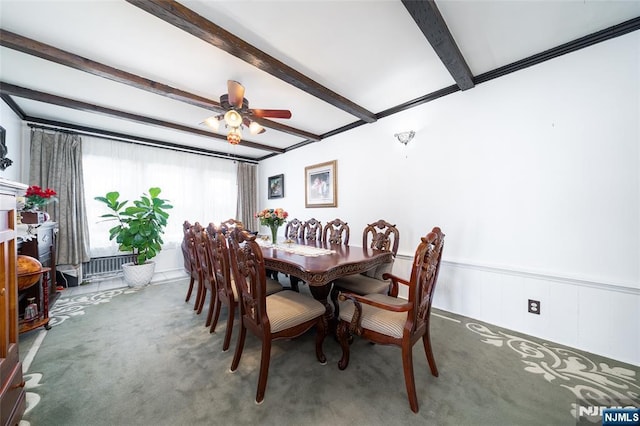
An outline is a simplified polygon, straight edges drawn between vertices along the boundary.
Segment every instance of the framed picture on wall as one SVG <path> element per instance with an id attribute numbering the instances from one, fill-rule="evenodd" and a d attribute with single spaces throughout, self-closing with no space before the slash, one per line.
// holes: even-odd
<path id="1" fill-rule="evenodd" d="M 329 162 L 309 166 L 305 167 L 305 207 L 337 207 L 337 159 Z"/>
<path id="2" fill-rule="evenodd" d="M 272 176 L 268 178 L 268 199 L 283 198 L 284 196 L 284 177 L 283 173 L 278 175 Z"/>

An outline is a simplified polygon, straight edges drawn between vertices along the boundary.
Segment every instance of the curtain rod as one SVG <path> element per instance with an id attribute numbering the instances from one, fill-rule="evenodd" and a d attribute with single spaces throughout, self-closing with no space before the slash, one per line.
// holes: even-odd
<path id="1" fill-rule="evenodd" d="M 86 131 L 62 127 L 58 125 L 51 125 L 27 121 L 27 125 L 33 129 L 37 129 L 50 130 L 64 133 L 91 136 L 114 141 L 154 147 L 178 152 L 182 152 L 234 161 L 244 162 L 258 165 L 258 161 L 228 154 L 211 152 L 204 152 L 194 148 L 183 147 L 172 144 L 169 146 L 157 141 L 145 138 L 142 140 L 130 139 L 126 137 L 112 136 L 103 133 Z"/>

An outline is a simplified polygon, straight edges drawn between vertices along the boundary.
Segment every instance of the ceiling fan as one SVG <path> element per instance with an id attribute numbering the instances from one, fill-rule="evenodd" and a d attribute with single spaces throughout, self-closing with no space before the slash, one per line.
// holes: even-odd
<path id="1" fill-rule="evenodd" d="M 221 106 L 226 112 L 205 119 L 203 123 L 217 131 L 222 121 L 228 129 L 227 140 L 232 144 L 236 144 L 240 143 L 242 136 L 242 130 L 243 126 L 247 126 L 252 134 L 260 134 L 266 131 L 259 123 L 250 119 L 251 116 L 262 118 L 278 118 L 289 119 L 292 115 L 289 110 L 275 109 L 250 109 L 248 100 L 244 97 L 245 89 L 239 82 L 232 80 L 228 80 L 227 84 L 228 88 L 228 93 L 221 96 L 220 101 Z"/>

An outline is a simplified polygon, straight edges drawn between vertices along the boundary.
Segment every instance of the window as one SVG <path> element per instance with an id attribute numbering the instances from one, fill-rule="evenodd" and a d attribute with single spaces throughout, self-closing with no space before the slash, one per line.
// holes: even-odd
<path id="1" fill-rule="evenodd" d="M 232 161 L 201 155 L 92 137 L 83 136 L 83 167 L 87 213 L 92 258 L 117 254 L 117 244 L 109 239 L 108 230 L 115 225 L 113 221 L 105 222 L 99 217 L 107 211 L 104 205 L 94 200 L 95 196 L 103 196 L 110 191 L 119 191 L 121 200 L 132 200 L 147 192 L 150 187 L 160 187 L 162 191 L 160 197 L 168 199 L 174 207 L 170 212 L 170 216 L 163 240 L 167 246 L 180 243 L 183 237 L 182 225 L 185 220 L 192 222 L 198 221 L 205 226 L 210 222 L 217 223 L 235 216 L 236 208 L 236 164 Z"/>

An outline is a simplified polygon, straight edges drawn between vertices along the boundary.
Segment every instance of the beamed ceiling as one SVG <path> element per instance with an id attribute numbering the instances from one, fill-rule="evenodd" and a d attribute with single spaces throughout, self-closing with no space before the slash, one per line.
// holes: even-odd
<path id="1" fill-rule="evenodd" d="M 0 96 L 21 118 L 35 126 L 52 127 L 256 162 L 337 134 L 456 92 L 473 90 L 477 85 L 566 54 L 640 29 L 640 1 L 415 1 L 401 0 L 329 1 L 192 1 L 126 0 L 44 1 L 0 0 Z M 224 127 L 216 133 L 202 123 L 207 117 L 224 112 L 219 97 L 227 93 L 227 79 L 241 82 L 250 108 L 286 109 L 292 112 L 291 119 L 247 117 L 266 128 L 263 134 L 252 135 L 245 128 L 240 145 L 228 144 Z"/>

